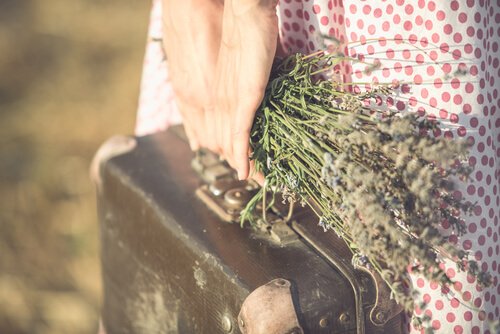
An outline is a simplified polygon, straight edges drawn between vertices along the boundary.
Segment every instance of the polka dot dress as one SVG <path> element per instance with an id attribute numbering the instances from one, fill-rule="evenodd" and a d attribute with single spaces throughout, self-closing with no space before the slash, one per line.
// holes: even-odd
<path id="1" fill-rule="evenodd" d="M 493 285 L 487 289 L 479 287 L 475 279 L 457 270 L 452 263 L 443 268 L 456 283 L 448 288 L 442 288 L 416 275 L 412 275 L 413 284 L 420 292 L 418 303 L 424 301 L 429 305 L 423 310 L 416 308 L 415 314 L 432 316 L 431 324 L 436 333 L 490 333 L 490 322 L 500 318 L 500 245 L 499 241 L 500 189 L 500 0 L 379 0 L 375 1 L 355 0 L 281 0 L 278 9 L 280 24 L 280 41 L 285 50 L 307 54 L 319 50 L 340 51 L 357 60 L 336 68 L 343 80 L 364 83 L 354 86 L 354 90 L 369 90 L 374 84 L 391 82 L 398 85 L 397 96 L 383 101 L 389 106 L 401 111 L 411 110 L 441 121 L 442 128 L 430 135 L 465 139 L 473 143 L 469 163 L 474 169 L 471 182 L 459 186 L 454 196 L 478 203 L 473 215 L 466 220 L 468 232 L 464 237 L 457 238 L 446 221 L 441 222 L 443 233 L 450 235 L 450 240 L 477 260 L 482 268 L 493 274 Z M 145 64 L 137 126 L 137 133 L 141 135 L 159 130 L 180 121 L 173 99 L 173 94 L 168 82 L 168 73 L 158 40 L 161 36 L 161 8 L 158 0 L 154 6 Z M 408 323 L 408 332 L 415 333 L 422 332 Z"/>
<path id="2" fill-rule="evenodd" d="M 154 0 L 150 18 L 150 24 L 148 34 L 148 40 L 144 62 L 136 124 L 135 133 L 140 136 L 164 130 L 170 126 L 182 122 L 180 114 L 174 101 L 174 95 L 173 90 L 169 82 L 169 77 L 167 65 L 163 51 L 162 44 L 162 9 L 160 0 Z"/>

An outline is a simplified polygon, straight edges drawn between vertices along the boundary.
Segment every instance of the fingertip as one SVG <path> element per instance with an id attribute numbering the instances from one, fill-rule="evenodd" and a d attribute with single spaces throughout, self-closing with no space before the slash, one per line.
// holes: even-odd
<path id="1" fill-rule="evenodd" d="M 236 166 L 235 166 L 238 172 L 238 178 L 241 180 L 245 180 L 248 178 L 249 174 L 249 166 L 248 149 L 248 145 L 245 145 L 241 143 L 239 143 L 233 147 L 233 159 L 235 163 Z"/>
<path id="2" fill-rule="evenodd" d="M 236 167 L 238 174 L 239 181 L 240 180 L 245 180 L 248 178 L 249 174 L 249 164 L 248 157 L 245 155 L 241 155 L 237 156 L 233 156 L 236 163 Z"/>
<path id="3" fill-rule="evenodd" d="M 243 170 L 244 169 L 238 168 L 237 172 L 238 176 L 238 179 L 241 181 L 246 180 L 248 177 L 248 173 Z"/>
<path id="4" fill-rule="evenodd" d="M 192 151 L 196 151 L 199 150 L 200 147 L 198 142 L 197 141 L 197 140 L 190 138 L 189 139 L 189 144 L 190 148 Z"/>
<path id="5" fill-rule="evenodd" d="M 244 180 L 248 178 L 249 174 L 249 157 L 250 135 L 253 120 L 255 113 L 255 108 L 247 108 L 239 108 L 234 116 L 232 127 L 232 141 L 233 157 L 238 173 L 239 179 Z"/>
<path id="6" fill-rule="evenodd" d="M 193 129 L 188 123 L 184 123 L 184 128 L 186 137 L 191 150 L 194 151 L 198 150 L 199 148 L 199 144 L 197 138 L 196 140 L 196 135 Z"/>

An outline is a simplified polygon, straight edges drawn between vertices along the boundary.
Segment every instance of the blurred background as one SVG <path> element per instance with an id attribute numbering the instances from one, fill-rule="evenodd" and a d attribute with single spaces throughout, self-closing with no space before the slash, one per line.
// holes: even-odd
<path id="1" fill-rule="evenodd" d="M 132 133 L 138 96 L 141 65 L 144 50 L 150 0 L 0 0 L 0 333 L 96 333 L 99 315 L 100 288 L 99 248 L 94 189 L 88 175 L 89 164 L 94 153 L 104 140 L 114 134 Z"/>

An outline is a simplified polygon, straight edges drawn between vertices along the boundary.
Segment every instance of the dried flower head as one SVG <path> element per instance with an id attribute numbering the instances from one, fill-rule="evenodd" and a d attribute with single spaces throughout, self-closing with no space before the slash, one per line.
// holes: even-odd
<path id="1" fill-rule="evenodd" d="M 264 173 L 268 184 L 282 190 L 284 202 L 295 201 L 314 203 L 313 208 L 320 218 L 318 225 L 326 231 L 332 229 L 351 246 L 356 265 L 370 266 L 377 270 L 391 287 L 394 297 L 409 310 L 413 308 L 413 295 L 404 290 L 402 282 L 406 280 L 408 264 L 413 264 L 413 271 L 443 285 L 451 284 L 451 280 L 440 266 L 443 256 L 456 262 L 458 268 L 476 277 L 480 283 L 488 284 L 492 277 L 480 269 L 476 262 L 468 260 L 466 253 L 457 249 L 438 229 L 444 219 L 452 226 L 454 235 L 461 236 L 466 232 L 462 216 L 471 213 L 474 205 L 452 196 L 457 178 L 467 179 L 472 170 L 465 163 L 469 145 L 462 141 L 431 137 L 421 134 L 434 131 L 439 126 L 436 122 L 411 112 L 401 113 L 392 110 L 379 102 L 388 99 L 394 90 L 394 86 L 379 84 L 368 93 L 353 93 L 339 82 L 317 78 L 318 74 L 326 72 L 345 58 L 320 53 L 313 56 L 291 55 L 274 67 L 272 77 L 252 129 L 251 143 L 256 169 Z M 253 199 L 243 213 L 242 219 L 249 219 L 256 203 Z M 378 63 L 368 70 L 379 68 Z"/>

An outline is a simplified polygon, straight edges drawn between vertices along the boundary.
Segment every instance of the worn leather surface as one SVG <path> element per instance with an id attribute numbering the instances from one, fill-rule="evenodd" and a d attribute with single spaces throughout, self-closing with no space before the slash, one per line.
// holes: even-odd
<path id="1" fill-rule="evenodd" d="M 223 222 L 194 195 L 201 181 L 189 166 L 192 156 L 186 143 L 170 132 L 137 138 L 137 144 L 133 150 L 107 160 L 100 169 L 101 190 L 98 195 L 98 202 L 101 231 L 104 293 L 102 317 L 107 333 L 240 333 L 237 322 L 237 317 L 245 299 L 252 291 L 276 278 L 283 278 L 291 282 L 292 297 L 299 322 L 305 333 L 356 333 L 355 299 L 351 283 L 334 267 L 300 238 L 285 247 L 275 244 L 265 233 Z M 382 327 L 368 331 L 374 333 L 389 333 Z M 349 314 L 348 320 L 340 321 L 340 314 Z"/>

